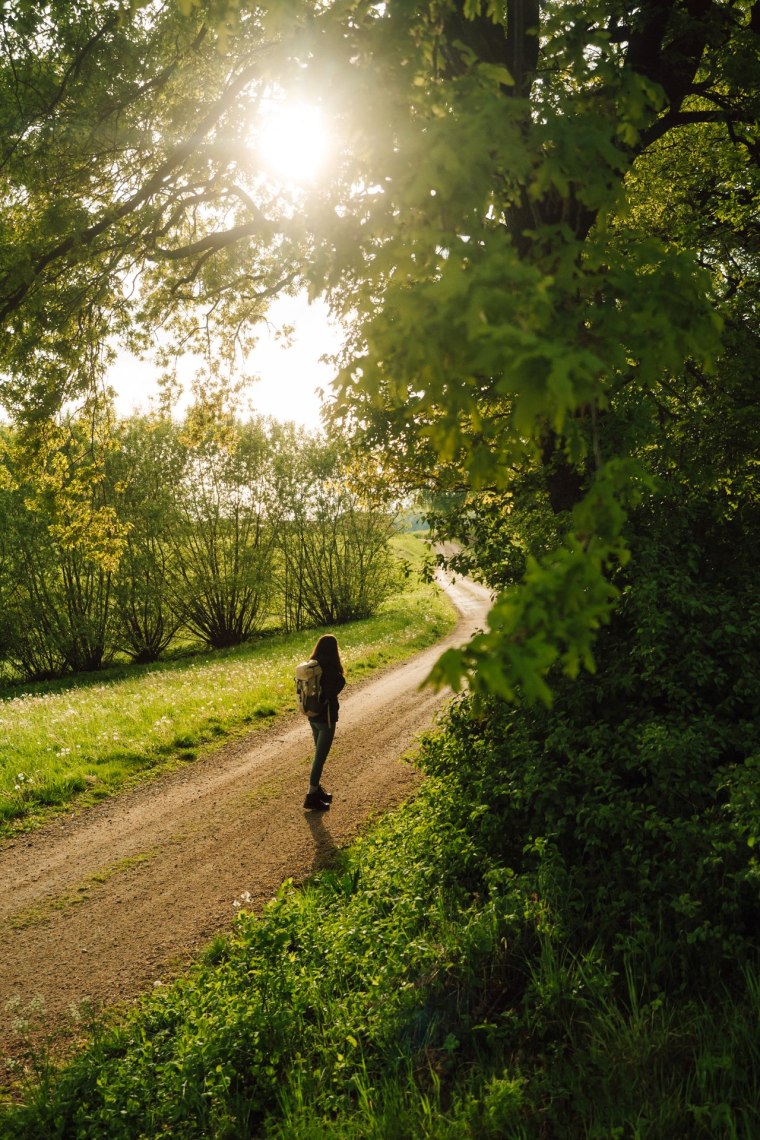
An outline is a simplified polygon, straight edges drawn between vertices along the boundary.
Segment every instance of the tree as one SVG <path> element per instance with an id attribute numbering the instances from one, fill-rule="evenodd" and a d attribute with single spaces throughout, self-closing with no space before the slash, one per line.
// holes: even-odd
<path id="1" fill-rule="evenodd" d="M 218 407 L 201 400 L 190 410 L 183 430 L 185 457 L 181 478 L 175 489 L 175 521 L 170 534 L 174 545 L 172 567 L 174 608 L 182 623 L 213 647 L 220 648 L 242 643 L 261 627 L 269 612 L 279 508 L 273 492 L 270 447 L 264 424 L 259 419 L 242 423 L 230 415 L 222 415 Z"/>
<path id="2" fill-rule="evenodd" d="M 155 661 L 172 641 L 181 622 L 173 608 L 172 582 L 173 528 L 176 522 L 173 490 L 183 479 L 185 455 L 178 438 L 178 428 L 170 419 L 163 417 L 135 417 L 118 425 L 117 447 L 109 467 L 120 521 L 125 532 L 124 547 L 115 578 L 114 590 L 120 647 L 138 662 Z"/>
<path id="3" fill-rule="evenodd" d="M 395 515 L 382 481 L 376 478 L 359 478 L 344 449 L 319 437 L 301 434 L 285 462 L 280 462 L 278 496 L 283 508 L 278 530 L 285 623 L 287 629 L 338 624 L 371 616 L 388 594 L 394 582 L 393 564 L 388 545 L 394 526 Z M 371 464 L 367 455 L 361 458 L 365 468 Z"/>
<path id="4" fill-rule="evenodd" d="M 276 29 L 267 29 L 267 13 L 219 3 L 126 6 L 115 0 L 96 5 L 82 2 L 42 3 L 21 0 L 0 10 L 0 168 L 3 174 L 0 220 L 0 318 L 2 326 L 0 402 L 24 419 L 47 418 L 94 380 L 81 366 L 94 347 L 107 355 L 114 334 L 140 345 L 142 336 L 177 313 L 176 344 L 220 354 L 220 342 L 232 354 L 275 290 L 285 287 L 294 275 L 284 229 L 265 216 L 274 196 L 258 173 L 251 122 L 277 59 Z"/>
<path id="5" fill-rule="evenodd" d="M 38 679 L 73 671 L 95 670 L 110 659 L 115 648 L 113 625 L 113 577 L 123 549 L 123 539 L 107 475 L 111 441 L 111 418 L 109 404 L 93 399 L 78 413 L 48 427 L 36 463 L 30 464 L 27 453 L 28 442 L 21 433 L 8 433 L 4 440 L 3 512 L 5 524 L 6 596 L 7 654 L 27 677 Z"/>
<path id="6" fill-rule="evenodd" d="M 504 7 L 442 2 L 433 9 L 391 4 L 382 12 L 366 9 L 344 51 L 358 62 L 350 103 L 353 124 L 386 122 L 367 138 L 361 169 L 352 169 L 327 245 L 313 267 L 315 287 L 328 288 L 335 303 L 357 314 L 342 371 L 342 414 L 420 482 L 441 472 L 445 487 L 464 490 L 477 514 L 479 495 L 507 504 L 526 478 L 541 487 L 565 537 L 538 558 L 529 559 L 521 587 L 509 586 L 496 602 L 487 630 L 462 653 L 447 653 L 436 674 L 459 684 L 463 674 L 509 698 L 518 692 L 550 700 L 545 674 L 556 665 L 571 675 L 592 664 L 594 630 L 610 616 L 618 593 L 613 574 L 629 555 L 625 531 L 630 512 L 654 487 L 645 438 L 621 437 L 619 410 L 647 405 L 668 376 L 704 376 L 717 349 L 719 329 L 713 280 L 690 243 L 629 224 L 637 173 L 656 149 L 678 146 L 698 124 L 720 136 L 736 167 L 756 169 L 757 14 L 745 5 L 646 4 L 633 8 L 560 4 L 545 7 L 515 2 Z M 492 580 L 499 580 L 497 537 L 489 557 Z M 703 212 L 718 205 L 703 181 Z M 741 192 L 751 197 L 752 172 Z"/>

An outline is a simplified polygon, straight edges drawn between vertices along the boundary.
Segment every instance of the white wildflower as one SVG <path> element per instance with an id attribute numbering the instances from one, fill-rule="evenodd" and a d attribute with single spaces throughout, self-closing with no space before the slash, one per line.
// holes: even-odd
<path id="1" fill-rule="evenodd" d="M 243 891 L 239 897 L 233 901 L 233 908 L 238 910 L 245 906 L 247 906 L 252 903 L 253 897 L 249 891 Z"/>

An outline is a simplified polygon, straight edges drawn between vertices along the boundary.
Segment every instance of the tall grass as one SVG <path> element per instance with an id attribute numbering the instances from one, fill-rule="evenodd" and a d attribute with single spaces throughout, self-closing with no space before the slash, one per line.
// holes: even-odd
<path id="1" fill-rule="evenodd" d="M 293 664 L 308 654 L 322 629 L 275 636 L 231 650 L 200 654 L 187 659 L 146 666 L 135 666 L 7 691 L 0 701 L 0 832 L 34 819 L 51 807 L 110 794 L 139 774 L 180 761 L 192 761 L 204 749 L 294 709 Z M 455 622 L 452 606 L 436 588 L 413 577 L 384 603 L 376 617 L 346 625 L 337 630 L 350 681 L 407 657 L 443 636 Z M 422 558 L 422 543 L 412 535 L 398 536 L 395 548 L 416 566 Z"/>

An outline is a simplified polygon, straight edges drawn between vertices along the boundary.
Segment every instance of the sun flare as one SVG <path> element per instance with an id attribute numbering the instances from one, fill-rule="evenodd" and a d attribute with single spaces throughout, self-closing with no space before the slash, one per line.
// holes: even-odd
<path id="1" fill-rule="evenodd" d="M 259 151 L 266 165 L 275 176 L 288 183 L 302 184 L 314 181 L 323 170 L 328 150 L 328 133 L 320 109 L 306 104 L 277 107 L 267 115 L 258 136 Z"/>

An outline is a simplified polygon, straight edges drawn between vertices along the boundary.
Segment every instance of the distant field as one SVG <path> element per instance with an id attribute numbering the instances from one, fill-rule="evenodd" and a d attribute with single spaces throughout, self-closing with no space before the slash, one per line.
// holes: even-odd
<path id="1" fill-rule="evenodd" d="M 0 835 L 35 824 L 46 814 L 74 801 L 87 802 L 110 794 L 146 773 L 195 759 L 202 752 L 294 708 L 293 665 L 308 654 L 322 629 L 295 634 L 270 637 L 231 650 L 210 652 L 148 666 L 133 666 L 0 692 Z M 449 600 L 434 586 L 421 582 L 416 573 L 407 580 L 405 588 L 388 599 L 376 617 L 335 629 L 350 682 L 373 670 L 404 659 L 444 636 L 456 620 Z M 418 569 L 425 551 L 420 537 L 402 534 L 393 541 L 399 555 Z"/>

